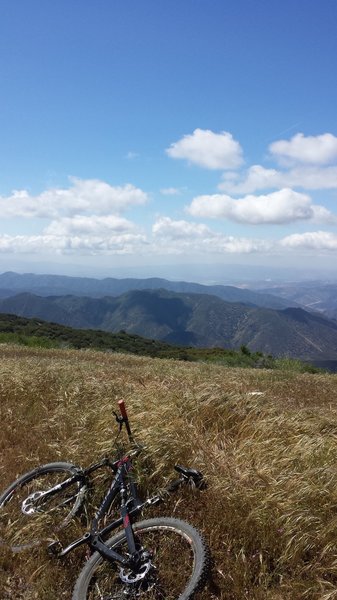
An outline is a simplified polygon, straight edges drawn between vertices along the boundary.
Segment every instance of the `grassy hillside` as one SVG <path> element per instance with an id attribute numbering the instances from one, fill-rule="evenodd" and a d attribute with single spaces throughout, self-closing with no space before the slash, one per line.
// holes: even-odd
<path id="1" fill-rule="evenodd" d="M 1 488 L 5 487 L 19 474 L 40 463 L 62 459 L 85 465 L 111 450 L 115 431 L 112 411 L 121 397 L 126 401 L 137 438 L 149 448 L 139 459 L 143 493 L 152 491 L 170 479 L 174 462 L 189 464 L 203 471 L 208 481 L 208 490 L 179 492 L 164 508 L 148 510 L 147 517 L 159 512 L 186 519 L 202 530 L 212 550 L 216 588 L 208 589 L 199 597 L 204 600 L 219 598 L 226 600 L 329 600 L 337 598 L 337 429 L 337 376 L 321 374 L 297 374 L 284 371 L 225 369 L 221 366 L 88 351 L 33 349 L 10 345 L 0 345 Z M 74 582 L 84 560 L 81 548 L 61 562 L 47 557 L 42 549 L 23 554 L 20 560 L 1 549 L 0 596 L 2 600 L 70 599 Z M 77 523 L 63 533 L 65 540 L 76 536 L 83 524 Z"/>

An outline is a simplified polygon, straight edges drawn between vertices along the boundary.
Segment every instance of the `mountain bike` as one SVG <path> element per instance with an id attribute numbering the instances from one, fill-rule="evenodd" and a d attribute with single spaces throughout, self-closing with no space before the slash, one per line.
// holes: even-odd
<path id="1" fill-rule="evenodd" d="M 163 517 L 137 521 L 137 517 L 147 508 L 158 505 L 168 494 L 189 483 L 198 488 L 206 486 L 203 475 L 197 470 L 179 465 L 174 465 L 179 477 L 171 482 L 166 488 L 143 501 L 139 496 L 138 488 L 133 472 L 133 459 L 144 449 L 134 441 L 124 401 L 119 403 L 119 414 L 115 414 L 119 429 L 118 436 L 124 425 L 131 445 L 131 451 L 127 453 L 123 451 L 113 459 L 105 457 L 98 462 L 83 469 L 70 463 L 60 462 L 45 464 L 19 477 L 0 495 L 0 510 L 1 522 L 0 545 L 8 545 L 14 553 L 31 548 L 45 541 L 49 553 L 58 557 L 63 557 L 76 548 L 86 544 L 91 554 L 77 580 L 72 596 L 73 600 L 130 600 L 136 598 L 162 600 L 188 600 L 205 585 L 209 567 L 209 553 L 203 537 L 193 526 L 180 519 Z M 70 523 L 83 506 L 90 486 L 90 475 L 107 466 L 112 472 L 108 488 L 95 513 L 87 532 L 63 548 L 57 538 L 58 533 Z M 119 528 L 120 532 L 111 537 L 110 533 Z M 117 511 L 118 517 L 113 519 L 112 513 Z"/>

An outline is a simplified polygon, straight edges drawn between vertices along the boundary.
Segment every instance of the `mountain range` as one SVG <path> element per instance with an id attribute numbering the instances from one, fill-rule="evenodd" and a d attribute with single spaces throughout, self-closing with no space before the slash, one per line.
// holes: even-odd
<path id="1" fill-rule="evenodd" d="M 197 283 L 181 281 L 172 281 L 160 278 L 137 279 L 133 278 L 118 279 L 114 278 L 97 279 L 93 278 L 37 274 L 20 274 L 12 272 L 0 273 L 0 298 L 9 297 L 22 292 L 29 292 L 40 296 L 71 295 L 84 296 L 96 298 L 107 296 L 118 296 L 127 292 L 135 290 L 165 289 L 169 291 L 180 293 L 194 293 L 214 295 L 228 302 L 239 302 L 250 305 L 279 309 L 299 305 L 296 301 L 286 298 L 279 297 L 275 294 L 267 292 L 254 291 L 237 287 L 224 285 L 204 285 Z"/>
<path id="2" fill-rule="evenodd" d="M 283 309 L 264 308 L 236 302 L 227 302 L 214 295 L 190 293 L 175 293 L 165 289 L 153 290 L 132 290 L 117 297 L 108 296 L 101 298 L 70 295 L 45 297 L 25 292 L 0 300 L 0 312 L 41 319 L 73 327 L 99 329 L 114 332 L 123 331 L 175 344 L 198 347 L 239 348 L 243 345 L 254 351 L 258 351 L 275 356 L 288 356 L 314 362 L 330 360 L 337 361 L 337 323 L 318 314 L 309 312 L 297 307 L 290 307 Z"/>

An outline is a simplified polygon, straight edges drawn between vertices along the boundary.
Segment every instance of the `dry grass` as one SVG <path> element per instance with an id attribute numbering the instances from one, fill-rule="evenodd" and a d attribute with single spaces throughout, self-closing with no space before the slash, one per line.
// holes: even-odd
<path id="1" fill-rule="evenodd" d="M 60 459 L 80 464 L 88 464 L 111 450 L 115 429 L 112 413 L 119 398 L 126 401 L 137 439 L 147 445 L 147 455 L 140 458 L 143 490 L 152 491 L 169 479 L 175 462 L 191 465 L 203 471 L 208 481 L 208 489 L 202 492 L 180 491 L 160 512 L 186 519 L 203 531 L 213 553 L 216 589 L 204 592 L 202 598 L 274 600 L 336 600 L 337 593 L 337 377 L 330 375 L 302 375 L 284 372 L 231 369 L 216 366 L 83 351 L 34 350 L 11 346 L 0 346 L 1 489 L 19 475 L 38 464 Z M 83 552 L 77 551 L 61 562 L 48 558 L 42 549 L 20 556 L 2 553 L 2 564 L 0 596 L 3 600 L 70 599 L 73 585 L 84 559 Z M 155 516 L 154 509 L 145 516 Z"/>

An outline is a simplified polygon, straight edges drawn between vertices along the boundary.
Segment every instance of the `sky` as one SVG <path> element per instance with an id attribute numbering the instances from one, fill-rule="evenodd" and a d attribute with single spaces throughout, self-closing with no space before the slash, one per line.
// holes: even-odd
<path id="1" fill-rule="evenodd" d="M 337 0 L 115 0 L 0 0 L 0 271 L 41 272 L 103 276 L 114 275 L 167 276 L 219 281 L 232 269 L 252 271 L 265 266 L 268 273 L 329 274 L 337 275 Z"/>

